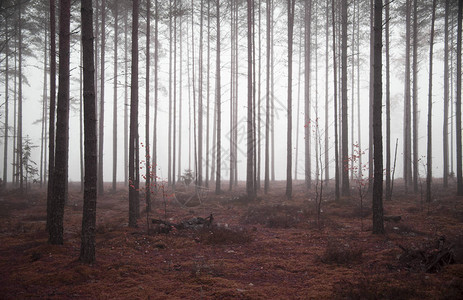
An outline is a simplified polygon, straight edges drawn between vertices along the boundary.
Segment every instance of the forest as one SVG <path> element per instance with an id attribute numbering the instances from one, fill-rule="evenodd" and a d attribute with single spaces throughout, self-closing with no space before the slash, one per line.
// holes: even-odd
<path id="1" fill-rule="evenodd" d="M 0 148 L 3 154 L 0 191 L 0 299 L 48 298 L 52 299 L 463 299 L 463 189 L 461 79 L 463 0 L 166 0 L 1 0 L 0 7 Z"/>

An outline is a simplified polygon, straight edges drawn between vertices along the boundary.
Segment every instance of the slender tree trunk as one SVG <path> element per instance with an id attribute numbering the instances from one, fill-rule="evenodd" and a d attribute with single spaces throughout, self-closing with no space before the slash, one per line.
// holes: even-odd
<path id="1" fill-rule="evenodd" d="M 292 197 L 292 176 L 291 172 L 292 166 L 292 72 L 293 38 L 294 17 L 295 5 L 295 0 L 290 0 L 292 1 L 288 1 L 288 85 L 287 98 L 287 114 L 288 118 L 287 123 L 287 162 L 286 195 L 287 199 Z"/>
<path id="2" fill-rule="evenodd" d="M 84 191 L 85 172 L 84 165 L 84 126 L 83 122 L 84 114 L 83 84 L 83 51 L 82 32 L 81 34 L 81 41 L 80 46 L 81 50 L 80 57 L 80 68 L 79 93 L 79 130 L 80 128 L 79 137 L 80 144 L 79 146 L 80 158 L 81 192 L 82 194 Z"/>
<path id="3" fill-rule="evenodd" d="M 254 0 L 247 0 L 247 25 L 248 29 L 247 36 L 248 67 L 248 86 L 247 105 L 248 103 L 247 112 L 247 164 L 246 189 L 249 201 L 255 199 L 254 176 L 254 171 L 253 166 L 254 162 L 253 151 L 253 129 L 252 122 L 253 100 L 253 84 L 252 77 L 253 71 L 252 50 L 253 46 L 252 41 L 252 27 L 253 19 L 252 8 L 254 4 Z"/>
<path id="4" fill-rule="evenodd" d="M 369 174 L 368 179 L 369 185 L 368 189 L 370 190 L 374 183 L 372 183 L 374 174 L 374 165 L 373 156 L 374 158 L 373 149 L 374 145 L 373 136 L 374 110 L 373 112 L 374 98 L 374 51 L 374 0 L 370 0 L 370 55 L 369 59 L 370 63 L 369 93 L 369 143 L 368 151 L 369 155 L 369 168 L 368 166 Z"/>
<path id="5" fill-rule="evenodd" d="M 418 29 L 417 0 L 414 0 L 413 25 L 413 60 L 412 64 L 413 72 L 413 99 L 412 106 L 413 122 L 412 126 L 413 136 L 413 182 L 414 194 L 418 193 L 418 179 L 419 175 L 418 166 L 418 109 L 418 47 Z"/>
<path id="6" fill-rule="evenodd" d="M 157 156 L 157 125 L 158 103 L 158 82 L 159 70 L 158 66 L 159 56 L 158 30 L 159 16 L 159 4 L 158 0 L 155 0 L 155 24 L 154 31 L 155 29 L 154 42 L 154 102 L 154 111 L 153 134 L 153 151 L 152 158 L 151 173 L 153 177 L 153 182 L 156 183 L 157 181 L 157 163 L 158 165 Z"/>
<path id="7" fill-rule="evenodd" d="M 22 111 L 23 98 L 22 94 L 23 82 L 22 65 L 23 61 L 22 56 L 22 49 L 23 47 L 22 42 L 23 38 L 22 34 L 22 9 L 23 5 L 20 3 L 18 8 L 19 12 L 18 37 L 18 114 L 17 137 L 17 147 L 18 163 L 17 167 L 19 168 L 18 172 L 19 176 L 19 184 L 20 192 L 22 193 L 24 192 L 23 155 L 23 145 L 22 130 L 23 132 Z"/>
<path id="8" fill-rule="evenodd" d="M 390 3 L 385 4 L 386 30 L 385 44 L 386 66 L 386 127 L 386 200 L 391 200 L 391 136 L 390 121 L 391 117 L 390 106 L 390 43 L 389 39 L 390 31 Z"/>
<path id="9" fill-rule="evenodd" d="M 171 186 L 172 184 L 172 101 L 173 103 L 172 94 L 172 76 L 173 72 L 172 68 L 173 62 L 172 64 L 173 46 L 173 36 L 172 32 L 173 30 L 172 21 L 173 11 L 172 4 L 172 0 L 169 0 L 169 77 L 169 84 L 168 88 L 169 100 L 168 123 L 168 185 Z"/>
<path id="10" fill-rule="evenodd" d="M 462 35 L 462 26 L 463 4 L 463 0 L 459 0 L 458 9 L 457 43 L 456 62 L 456 102 L 456 153 L 457 175 L 457 195 L 462 196 L 463 194 L 462 164 L 462 147 L 461 124 L 461 63 L 461 57 Z"/>
<path id="11" fill-rule="evenodd" d="M 183 16 L 180 16 L 179 25 L 179 52 L 180 50 L 179 57 L 179 100 L 178 98 L 179 105 L 179 130 L 178 135 L 179 133 L 178 142 L 178 178 L 180 179 L 182 175 L 182 161 L 181 159 L 182 149 L 182 104 L 183 100 L 182 96 L 183 84 L 183 50 L 182 52 L 183 46 Z"/>
<path id="12" fill-rule="evenodd" d="M 275 24 L 274 19 L 274 0 L 268 0 L 272 2 L 271 3 L 272 8 L 271 13 L 271 71 L 271 131 L 271 182 L 275 181 L 275 95 L 274 90 L 275 84 L 274 80 L 275 74 L 274 70 L 275 60 L 274 55 L 275 57 L 274 44 L 274 28 Z"/>
<path id="13" fill-rule="evenodd" d="M 410 34 L 411 18 L 411 5 L 410 0 L 406 0 L 406 30 L 405 37 L 406 41 L 405 56 L 405 80 L 404 89 L 405 87 L 404 96 L 404 148 L 403 152 L 404 154 L 403 161 L 404 169 L 403 173 L 405 188 L 408 192 L 408 188 L 411 183 L 411 115 L 411 107 L 410 84 L 410 40 L 411 32 Z"/>
<path id="14" fill-rule="evenodd" d="M 382 9 L 383 5 L 382 0 L 375 0 L 374 15 L 374 86 L 373 118 L 374 148 L 374 166 L 373 199 L 372 203 L 373 213 L 373 234 L 384 234 L 383 215 L 383 205 L 382 201 L 383 193 L 383 164 L 382 131 Z"/>
<path id="15" fill-rule="evenodd" d="M 326 12 L 325 35 L 325 130 L 324 149 L 325 153 L 324 157 L 325 163 L 325 181 L 327 185 L 329 182 L 329 123 L 329 80 L 329 4 L 330 0 L 326 0 L 326 9 L 325 14 Z"/>
<path id="16" fill-rule="evenodd" d="M 151 43 L 150 39 L 151 19 L 151 1 L 147 0 L 146 3 L 146 45 L 146 50 L 145 91 L 145 195 L 146 211 L 149 212 L 151 211 L 151 175 L 152 169 L 151 169 L 150 146 L 150 141 L 149 143 L 150 134 L 149 130 L 150 126 L 150 65 L 150 47 Z"/>
<path id="17" fill-rule="evenodd" d="M 203 15 L 204 1 L 202 0 L 200 2 L 200 23 L 199 50 L 198 85 L 198 185 L 201 186 L 203 179 L 202 180 L 203 174 Z"/>
<path id="18" fill-rule="evenodd" d="M 140 212 L 136 210 L 139 208 L 139 184 L 137 176 L 138 162 L 137 158 L 138 142 L 138 63 L 139 59 L 138 52 L 139 6 L 139 0 L 133 0 L 132 23 L 132 56 L 131 85 L 130 133 L 129 142 L 129 227 L 137 227 L 137 217 Z"/>
<path id="19" fill-rule="evenodd" d="M 428 203 L 431 202 L 432 195 L 432 191 L 431 187 L 432 183 L 432 86 L 433 64 L 433 56 L 434 36 L 435 16 L 436 4 L 436 0 L 433 0 L 432 14 L 431 25 L 430 42 L 429 65 L 429 72 L 428 109 L 428 115 L 427 134 L 428 138 L 427 143 L 427 178 L 426 182 L 427 190 L 426 199 Z"/>
<path id="20" fill-rule="evenodd" d="M 129 106 L 128 97 L 128 89 L 129 85 L 128 80 L 128 54 L 129 50 L 128 43 L 128 27 L 129 29 L 128 18 L 129 12 L 127 11 L 124 18 L 124 76 L 124 119 L 124 181 L 128 180 L 128 153 L 129 143 L 128 139 L 129 127 L 129 115 L 128 110 Z"/>
<path id="21" fill-rule="evenodd" d="M 207 62 L 206 97 L 207 106 L 206 129 L 206 163 L 205 174 L 206 172 L 205 186 L 209 188 L 209 168 L 210 162 L 209 158 L 210 146 L 210 92 L 210 41 L 211 37 L 210 32 L 210 1 L 207 1 Z"/>
<path id="22" fill-rule="evenodd" d="M 69 139 L 69 99 L 70 59 L 70 0 L 60 0 L 60 15 L 59 24 L 60 28 L 59 39 L 59 80 L 57 114 L 57 121 L 56 126 L 61 129 L 56 131 L 56 151 L 53 184 L 53 197 L 51 205 L 51 216 L 49 226 L 49 243 L 54 244 L 63 244 L 63 225 L 64 209 L 66 194 L 66 189 L 65 189 L 67 178 Z"/>
<path id="23" fill-rule="evenodd" d="M 97 149 L 96 126 L 94 74 L 93 47 L 93 38 L 92 17 L 93 13 L 92 6 L 92 0 L 82 0 L 82 7 L 81 11 L 82 15 L 82 34 L 83 54 L 84 88 L 85 144 L 85 182 L 83 211 L 81 241 L 80 261 L 87 263 L 93 263 L 95 260 L 95 242 L 97 187 L 97 172 L 96 168 L 97 162 Z"/>
<path id="24" fill-rule="evenodd" d="M 230 171 L 229 176 L 230 176 L 229 181 L 229 191 L 231 191 L 233 187 L 234 173 L 234 154 L 235 156 L 234 149 L 234 134 L 235 130 L 234 125 L 234 100 L 235 102 L 234 93 L 235 89 L 234 88 L 234 81 L 235 77 L 234 75 L 235 69 L 235 64 L 234 60 L 235 56 L 234 50 L 235 50 L 234 44 L 235 40 L 234 23 L 234 6 L 233 1 L 230 1 L 230 12 L 231 10 L 230 19 L 230 37 L 231 51 L 230 49 L 231 54 L 230 61 L 230 134 L 229 138 L 230 142 L 230 159 L 229 164 L 230 162 L 229 171 Z"/>
<path id="25" fill-rule="evenodd" d="M 56 79 L 56 32 L 55 25 L 56 27 L 55 10 L 55 0 L 49 0 L 50 16 L 50 101 L 49 124 L 49 158 L 47 194 L 47 229 L 50 228 L 52 214 L 53 192 L 53 187 L 55 156 L 55 125 Z"/>
<path id="26" fill-rule="evenodd" d="M 114 3 L 114 70 L 113 93 L 113 168 L 112 189 L 114 193 L 116 191 L 117 179 L 117 162 L 118 156 L 117 145 L 118 141 L 117 136 L 118 122 L 117 117 L 118 95 L 118 91 L 117 87 L 118 81 L 118 35 L 119 29 L 118 24 L 119 20 L 118 9 L 119 4 L 116 0 Z"/>
<path id="27" fill-rule="evenodd" d="M 299 152 L 299 148 L 300 116 L 301 112 L 300 111 L 301 82 L 302 72 L 302 52 L 303 47 L 302 46 L 303 42 L 302 35 L 302 27 L 303 25 L 301 21 L 299 28 L 299 43 L 298 56 L 297 87 L 297 102 L 296 125 L 296 138 L 295 155 L 294 178 L 294 180 L 298 181 L 298 162 L 299 158 L 298 156 Z"/>
<path id="28" fill-rule="evenodd" d="M 100 103 L 99 126 L 99 133 L 98 156 L 98 174 L 97 178 L 98 184 L 98 191 L 99 195 L 104 195 L 103 176 L 103 157 L 104 135 L 104 112 L 105 72 L 105 57 L 106 49 L 105 51 L 106 41 L 106 29 L 105 31 L 106 23 L 106 0 L 102 0 L 101 5 L 101 13 L 102 17 L 101 22 L 101 71 L 100 80 Z"/>
<path id="29" fill-rule="evenodd" d="M 444 37 L 444 97 L 443 136 L 443 184 L 444 188 L 448 188 L 449 166 L 449 143 L 448 138 L 449 132 L 448 128 L 449 118 L 449 54 L 448 56 L 449 48 L 448 46 L 449 42 L 449 6 L 450 0 L 445 0 L 445 14 Z"/>
<path id="30" fill-rule="evenodd" d="M 5 27 L 5 111 L 4 134 L 4 149 L 3 172 L 3 188 L 5 189 L 7 185 L 8 157 L 8 136 L 9 134 L 8 121 L 9 109 L 8 111 L 9 101 L 9 50 L 8 39 L 9 41 L 8 32 L 8 18 L 6 18 L 4 23 Z M 45 56 L 46 58 L 46 53 Z"/>
<path id="31" fill-rule="evenodd" d="M 269 182 L 270 172 L 269 168 L 270 158 L 270 148 L 269 150 L 270 142 L 270 78 L 270 62 L 271 54 L 270 56 L 271 48 L 271 11 L 273 8 L 271 5 L 271 1 L 267 1 L 267 35 L 266 72 L 266 110 L 265 133 L 265 166 L 264 193 L 267 194 L 269 190 Z"/>
<path id="32" fill-rule="evenodd" d="M 350 193 L 349 182 L 349 176 L 348 141 L 348 101 L 347 96 L 348 92 L 347 85 L 347 54 L 348 50 L 347 45 L 347 22 L 348 14 L 347 1 L 342 1 L 341 9 L 342 9 L 341 15 L 342 21 L 342 34 L 341 43 L 342 53 L 341 57 L 342 63 L 341 71 L 342 91 L 342 105 L 341 103 L 342 117 L 341 119 L 342 123 L 342 168 L 342 195 L 347 197 Z"/>
<path id="33" fill-rule="evenodd" d="M 177 130 L 176 127 L 177 121 L 176 123 L 177 103 L 177 0 L 174 0 L 174 33 L 173 38 L 174 42 L 173 47 L 173 89 L 173 115 L 172 117 L 173 123 L 172 154 L 171 152 L 172 160 L 172 180 L 172 186 L 175 190 L 176 178 L 176 134 Z"/>
<path id="34" fill-rule="evenodd" d="M 311 62 L 311 34 L 312 12 L 312 0 L 306 0 L 304 5 L 305 11 L 305 20 L 304 27 L 305 25 L 304 46 L 305 60 L 304 93 L 305 91 L 304 100 L 304 121 L 305 153 L 304 157 L 305 163 L 305 185 L 307 189 L 311 189 L 311 172 L 312 174 L 311 165 L 311 119 L 311 94 L 310 84 Z"/>
<path id="35" fill-rule="evenodd" d="M 357 42 L 357 100 L 357 113 L 358 117 L 357 121 L 358 131 L 358 151 L 359 155 L 358 162 L 358 178 L 363 178 L 363 173 L 362 154 L 361 131 L 361 127 L 360 98 L 360 8 L 359 10 L 360 5 L 357 1 L 357 36 L 356 40 Z"/>
<path id="36" fill-rule="evenodd" d="M 47 50 L 48 46 L 47 41 L 48 30 L 45 27 L 44 46 L 44 63 L 43 67 L 44 81 L 43 85 L 42 106 L 41 138 L 40 171 L 39 170 L 40 176 L 40 189 L 43 185 L 43 178 L 44 166 L 43 162 L 44 156 L 44 146 L 46 145 L 45 140 L 46 139 L 45 132 L 46 124 L 47 104 L 47 59 Z M 8 102 L 6 97 L 5 106 L 5 113 L 6 125 L 7 127 L 8 121 L 7 115 L 8 111 Z M 7 140 L 5 137 L 5 154 L 7 151 Z M 8 134 L 8 128 L 4 127 L 6 128 L 4 133 L 6 138 Z M 4 176 L 3 180 L 6 182 L 7 178 L 6 177 L 6 169 L 4 172 Z M 6 80 L 5 84 L 7 87 L 7 80 Z M 8 91 L 6 91 L 6 96 L 8 95 Z M 6 164 L 6 155 L 4 160 Z M 8 72 L 7 68 L 4 72 Z M 6 74 L 6 79 L 8 78 Z M 5 65 L 8 67 L 8 64 Z M 3 166 L 6 168 L 6 165 Z"/>
<path id="37" fill-rule="evenodd" d="M 261 93 L 261 73 L 262 57 L 261 34 L 261 1 L 258 1 L 258 70 L 257 75 L 258 73 L 257 86 L 258 88 L 257 97 L 257 154 L 256 180 L 255 190 L 260 190 L 261 186 L 261 108 L 262 104 Z"/>
<path id="38" fill-rule="evenodd" d="M 220 52 L 221 54 L 220 45 L 220 5 L 218 0 L 216 6 L 217 31 L 216 46 L 217 55 L 216 60 L 216 97 L 217 119 L 217 155 L 216 186 L 215 193 L 219 194 L 221 190 L 221 87 L 220 64 Z"/>
<path id="39" fill-rule="evenodd" d="M 337 114 L 338 116 L 337 91 L 337 73 L 336 50 L 336 38 L 335 15 L 335 0 L 332 0 L 332 18 L 333 40 L 333 67 L 334 75 L 333 73 L 334 83 L 334 97 L 333 95 L 334 103 L 334 121 L 335 141 L 335 198 L 338 202 L 340 198 L 339 181 L 339 171 L 338 134 L 338 121 Z"/>

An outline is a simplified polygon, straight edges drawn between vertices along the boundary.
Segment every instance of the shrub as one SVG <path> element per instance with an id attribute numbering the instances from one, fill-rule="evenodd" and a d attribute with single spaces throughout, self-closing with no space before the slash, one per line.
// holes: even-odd
<path id="1" fill-rule="evenodd" d="M 341 245 L 340 242 L 336 242 L 330 241 L 327 245 L 323 254 L 321 258 L 321 261 L 326 264 L 330 264 L 347 265 L 354 263 L 360 262 L 362 258 L 363 253 L 362 249 L 356 247 L 352 247 Z"/>

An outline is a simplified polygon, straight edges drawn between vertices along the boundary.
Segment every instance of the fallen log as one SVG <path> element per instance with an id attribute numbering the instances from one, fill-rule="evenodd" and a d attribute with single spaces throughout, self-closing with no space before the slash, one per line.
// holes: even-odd
<path id="1" fill-rule="evenodd" d="M 169 233 L 174 227 L 176 230 L 193 229 L 199 229 L 204 228 L 211 227 L 214 218 L 211 213 L 210 216 L 205 218 L 199 217 L 195 217 L 190 219 L 184 220 L 178 223 L 172 223 L 164 220 L 158 219 L 152 219 L 152 223 L 158 225 L 158 233 Z"/>

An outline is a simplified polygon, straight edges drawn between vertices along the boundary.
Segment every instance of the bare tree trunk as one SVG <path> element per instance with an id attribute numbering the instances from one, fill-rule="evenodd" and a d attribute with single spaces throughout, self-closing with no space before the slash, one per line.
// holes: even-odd
<path id="1" fill-rule="evenodd" d="M 206 166 L 205 171 L 206 175 L 205 182 L 205 186 L 209 188 L 209 168 L 210 162 L 209 158 L 210 146 L 210 41 L 211 37 L 210 32 L 210 1 L 207 1 L 207 67 L 206 100 L 207 104 L 206 131 Z"/>
<path id="2" fill-rule="evenodd" d="M 69 140 L 69 94 L 70 64 L 70 0 L 60 0 L 60 15 L 59 24 L 60 28 L 59 39 L 59 85 L 58 92 L 57 121 L 56 126 L 61 129 L 56 131 L 56 151 L 53 184 L 53 197 L 51 205 L 51 216 L 49 226 L 49 243 L 54 244 L 63 244 L 63 225 L 64 209 L 66 194 L 66 189 L 65 189 L 67 178 Z"/>
<path id="3" fill-rule="evenodd" d="M 112 189 L 114 193 L 116 191 L 117 177 L 117 160 L 118 156 L 117 145 L 118 140 L 117 139 L 118 124 L 117 120 L 118 90 L 117 91 L 118 77 L 118 29 L 119 31 L 118 22 L 119 22 L 118 7 L 119 4 L 116 0 L 114 3 L 114 70 L 113 93 L 113 176 Z"/>
<path id="4" fill-rule="evenodd" d="M 217 155 L 216 186 L 215 193 L 218 194 L 221 192 L 221 88 L 220 65 L 220 20 L 220 5 L 218 0 L 216 6 L 217 30 L 216 47 L 216 51 L 217 56 L 216 61 L 216 97 L 217 119 Z"/>
<path id="5" fill-rule="evenodd" d="M 234 15 L 235 17 L 234 10 L 234 6 L 233 1 L 230 1 L 230 12 L 231 10 L 230 19 L 230 40 L 231 48 L 230 53 L 231 51 L 230 64 L 230 134 L 229 138 L 230 142 L 230 159 L 229 164 L 230 162 L 229 171 L 229 191 L 231 191 L 233 187 L 234 173 L 234 165 L 235 167 L 234 161 L 235 157 L 234 148 L 234 134 L 235 130 L 234 123 L 234 100 L 235 102 L 234 94 L 235 64 L 234 60 L 235 56 L 234 50 L 235 50 L 234 44 L 235 42 L 234 21 L 235 23 Z"/>
<path id="6" fill-rule="evenodd" d="M 128 53 L 129 48 L 128 47 L 128 27 L 129 29 L 128 22 L 128 12 L 126 12 L 124 19 L 124 72 L 125 76 L 124 87 L 124 181 L 128 180 L 128 153 L 129 143 L 128 139 L 129 125 L 129 116 L 128 109 L 129 105 L 128 100 Z"/>
<path id="7" fill-rule="evenodd" d="M 197 178 L 199 187 L 202 185 L 203 169 L 203 13 L 204 1 L 202 0 L 200 2 L 200 27 L 199 46 L 199 50 L 198 85 L 198 178 Z"/>
<path id="8" fill-rule="evenodd" d="M 386 200 L 391 200 L 391 139 L 390 120 L 391 116 L 390 107 L 390 43 L 389 39 L 390 31 L 390 3 L 385 4 L 386 32 L 385 42 L 386 68 L 386 129 L 386 194 Z"/>
<path id="9" fill-rule="evenodd" d="M 348 92 L 347 85 L 347 54 L 348 50 L 347 45 L 347 24 L 348 20 L 347 9 L 347 1 L 342 1 L 341 10 L 342 26 L 341 43 L 342 53 L 341 57 L 342 63 L 341 71 L 342 91 L 342 102 L 341 106 L 342 114 L 342 126 L 342 131 L 342 195 L 347 197 L 350 193 L 349 182 L 349 168 L 348 149 L 349 145 L 348 140 L 348 101 L 347 96 Z"/>
<path id="10" fill-rule="evenodd" d="M 287 123 L 287 161 L 286 194 L 287 199 L 292 197 L 292 176 L 291 172 L 292 166 L 292 66 L 293 44 L 293 32 L 294 22 L 295 0 L 290 0 L 292 1 L 288 1 L 288 75 L 287 108 L 287 114 L 288 118 Z"/>
<path id="11" fill-rule="evenodd" d="M 270 142 L 270 79 L 270 62 L 271 54 L 270 56 L 271 48 L 271 11 L 273 8 L 271 5 L 271 1 L 267 1 L 267 37 L 266 70 L 266 110 L 265 133 L 265 170 L 264 189 L 264 193 L 267 194 L 269 190 L 270 168 L 269 170 L 270 158 L 270 148 L 269 150 Z"/>
<path id="12" fill-rule="evenodd" d="M 56 32 L 55 25 L 56 27 L 55 10 L 55 0 L 49 0 L 50 14 L 50 102 L 49 125 L 49 158 L 47 194 L 47 222 L 46 226 L 49 230 L 51 221 L 52 214 L 53 192 L 53 187 L 55 155 L 55 125 L 56 79 Z"/>
<path id="13" fill-rule="evenodd" d="M 19 168 L 18 172 L 19 176 L 19 184 L 20 192 L 22 193 L 24 192 L 23 161 L 23 153 L 22 130 L 23 132 L 22 111 L 23 98 L 22 94 L 23 80 L 22 65 L 23 61 L 22 56 L 22 47 L 23 49 L 22 41 L 23 39 L 22 34 L 22 4 L 19 4 L 19 13 L 18 36 L 18 114 L 17 137 L 17 147 L 18 163 L 17 167 Z"/>
<path id="14" fill-rule="evenodd" d="M 178 177 L 180 181 L 182 174 L 182 166 L 181 162 L 182 146 L 182 104 L 183 76 L 183 50 L 182 52 L 183 46 L 183 31 L 182 27 L 183 23 L 183 16 L 180 16 L 179 25 L 179 67 L 180 72 L 179 73 L 179 100 L 178 98 L 179 106 L 179 130 L 178 135 L 179 133 L 178 142 Z"/>
<path id="15" fill-rule="evenodd" d="M 5 78 L 5 111 L 4 134 L 4 149 L 3 172 L 3 188 L 6 188 L 7 184 L 8 159 L 8 137 L 9 133 L 8 122 L 8 116 L 9 112 L 8 108 L 9 104 L 9 50 L 8 39 L 9 41 L 8 32 L 8 17 L 5 20 Z M 45 55 L 45 62 L 46 60 L 46 53 Z M 45 50 L 46 48 L 48 46 L 45 46 Z M 44 83 L 45 87 L 47 85 Z"/>
<path id="16" fill-rule="evenodd" d="M 414 0 L 413 26 L 413 60 L 412 64 L 413 72 L 413 100 L 412 104 L 413 112 L 412 110 L 413 118 L 413 129 L 412 127 L 413 135 L 413 181 L 414 193 L 418 193 L 418 179 L 419 175 L 418 166 L 418 109 L 418 50 L 418 25 L 417 4 L 417 0 Z"/>
<path id="17" fill-rule="evenodd" d="M 256 191 L 261 189 L 261 184 L 261 108 L 262 104 L 261 93 L 261 62 L 262 58 L 261 35 L 261 1 L 258 1 L 258 73 L 257 86 L 258 90 L 257 95 L 257 156 L 256 179 L 256 183 L 255 187 Z"/>
<path id="18" fill-rule="evenodd" d="M 383 165 L 382 132 L 382 7 L 383 5 L 382 0 L 375 0 L 374 15 L 374 91 L 373 114 L 374 152 L 374 166 L 373 199 L 372 203 L 373 213 L 373 234 L 384 234 L 383 215 L 383 205 L 382 201 L 383 193 Z"/>
<path id="19" fill-rule="evenodd" d="M 82 0 L 82 34 L 83 54 L 84 88 L 85 132 L 85 182 L 83 211 L 80 256 L 79 260 L 86 263 L 93 263 L 95 260 L 95 242 L 97 187 L 97 172 L 96 168 L 97 162 L 97 148 L 96 127 L 94 74 L 93 47 L 93 38 L 92 17 L 93 13 L 92 6 L 92 0 Z"/>
<path id="20" fill-rule="evenodd" d="M 81 34 L 81 41 L 80 46 L 81 50 L 80 57 L 80 68 L 79 92 L 79 130 L 80 128 L 79 136 L 80 146 L 79 144 L 80 160 L 80 164 L 81 186 L 81 193 L 85 192 L 84 191 L 85 172 L 84 157 L 84 126 L 83 122 L 84 114 L 83 84 L 83 52 L 82 31 Z"/>
<path id="21" fill-rule="evenodd" d="M 333 67 L 334 75 L 333 73 L 334 81 L 334 97 L 333 95 L 334 103 L 334 116 L 335 146 L 335 198 L 338 202 L 340 197 L 339 182 L 339 171 L 338 138 L 338 119 L 337 114 L 338 116 L 337 91 L 337 74 L 336 51 L 336 39 L 335 16 L 335 0 L 332 0 L 332 27 L 333 33 L 332 31 L 333 41 Z"/>
<path id="22" fill-rule="evenodd" d="M 457 195 L 462 196 L 463 194 L 462 164 L 462 148 L 461 125 L 461 65 L 461 56 L 462 34 L 462 26 L 463 4 L 463 0 L 459 0 L 458 11 L 457 41 L 456 66 L 457 70 L 456 71 L 457 76 L 456 77 L 456 153 L 457 175 Z"/>
<path id="23" fill-rule="evenodd" d="M 106 49 L 105 51 L 106 41 L 106 29 L 105 31 L 106 23 L 106 0 L 102 0 L 101 5 L 101 13 L 102 17 L 101 22 L 101 59 L 100 92 L 100 103 L 99 126 L 99 133 L 98 156 L 98 174 L 97 178 L 98 184 L 98 195 L 104 195 L 103 176 L 103 157 L 104 135 L 104 109 L 105 75 L 105 57 Z"/>
<path id="24" fill-rule="evenodd" d="M 443 136 L 443 184 L 444 188 L 448 188 L 449 166 L 449 143 L 448 138 L 449 132 L 448 128 L 449 118 L 449 54 L 448 56 L 449 48 L 448 46 L 449 42 L 449 6 L 450 0 L 445 0 L 445 8 L 444 43 L 444 97 Z"/>
<path id="25" fill-rule="evenodd" d="M 40 188 L 42 188 L 43 182 L 43 177 L 44 167 L 43 163 L 44 155 L 44 142 L 46 138 L 45 133 L 46 124 L 47 106 L 47 50 L 48 46 L 47 41 L 48 30 L 45 27 L 44 44 L 44 63 L 43 67 L 44 81 L 43 86 L 42 105 L 41 136 L 40 159 L 40 168 L 39 172 L 40 182 Z M 7 115 L 8 111 L 8 101 L 7 97 L 8 95 L 8 91 L 6 91 L 5 112 L 6 123 L 7 126 L 8 121 Z M 8 128 L 6 125 L 4 133 L 6 137 L 8 136 Z M 5 154 L 7 151 L 7 139 L 5 137 Z M 6 175 L 6 170 L 5 170 L 3 179 L 6 184 Z M 8 86 L 6 80 L 4 85 Z M 4 160 L 6 164 L 6 155 Z M 7 73 L 8 71 L 6 68 L 5 72 Z M 7 75 L 5 75 L 7 80 Z M 5 65 L 8 67 L 8 64 Z M 6 165 L 3 166 L 6 168 Z"/>
<path id="26" fill-rule="evenodd" d="M 152 153 L 153 162 L 151 167 L 151 171 L 153 176 L 153 182 L 156 183 L 157 181 L 157 163 L 158 165 L 157 156 L 157 125 L 158 103 L 158 78 L 159 74 L 158 65 L 159 56 L 158 51 L 159 53 L 158 33 L 159 13 L 159 5 L 158 0 L 155 0 L 155 25 L 154 48 L 155 46 L 154 53 L 154 111 L 153 134 L 153 155 Z"/>
<path id="27" fill-rule="evenodd" d="M 304 93 L 305 91 L 304 100 L 304 122 L 305 126 L 304 130 L 305 144 L 305 153 L 304 157 L 305 163 L 305 177 L 304 175 L 306 189 L 310 189 L 312 180 L 311 177 L 312 173 L 311 166 L 311 107 L 310 83 L 311 63 L 311 34 L 312 12 L 312 6 L 313 2 L 311 0 L 307 0 L 304 5 L 305 11 L 305 25 L 304 45 L 305 59 L 305 70 Z"/>
<path id="28" fill-rule="evenodd" d="M 145 195 L 146 211 L 149 212 L 151 211 L 151 176 L 152 168 L 151 170 L 150 147 L 150 141 L 149 143 L 150 134 L 149 130 L 150 124 L 150 99 L 149 101 L 150 93 L 150 47 L 151 11 L 151 1 L 149 0 L 146 3 L 146 53 L 145 88 Z"/>
<path id="29" fill-rule="evenodd" d="M 137 217 L 139 214 L 138 207 L 139 209 L 139 184 L 137 174 L 138 164 L 138 129 L 138 63 L 139 59 L 138 54 L 139 4 L 139 0 L 133 0 L 132 23 L 132 61 L 131 84 L 131 99 L 130 122 L 129 154 L 129 227 L 137 227 Z"/>
<path id="30" fill-rule="evenodd" d="M 248 103 L 247 112 L 247 168 L 246 185 L 246 189 L 249 200 L 253 200 L 255 198 L 254 177 L 254 170 L 253 166 L 254 162 L 253 151 L 253 128 L 252 124 L 253 98 L 253 87 L 252 74 L 253 70 L 252 51 L 253 44 L 252 33 L 252 24 L 254 20 L 252 11 L 253 12 L 252 8 L 254 4 L 254 0 L 247 0 L 247 25 L 248 29 L 247 36 L 248 65 L 248 90 L 247 105 Z"/>
<path id="31" fill-rule="evenodd" d="M 324 147 L 325 153 L 324 157 L 325 163 L 325 183 L 328 184 L 329 182 L 329 108 L 329 97 L 328 93 L 329 89 L 329 4 L 330 0 L 326 0 L 326 9 L 325 14 L 326 12 L 325 35 L 325 132 Z"/>
<path id="32" fill-rule="evenodd" d="M 427 178 L 426 182 L 427 190 L 426 199 L 428 203 L 431 202 L 432 195 L 432 191 L 431 187 L 432 183 L 432 88 L 433 56 L 434 32 L 435 20 L 436 0 L 433 0 L 432 14 L 431 25 L 430 42 L 429 65 L 429 72 L 428 109 L 428 116 L 427 133 L 428 137 L 427 146 Z"/>
<path id="33" fill-rule="evenodd" d="M 172 119 L 173 123 L 172 154 L 171 152 L 172 160 L 172 170 L 171 172 L 172 176 L 171 183 L 172 181 L 172 186 L 175 190 L 176 180 L 176 134 L 177 130 L 176 127 L 177 121 L 176 123 L 177 103 L 177 0 L 174 0 L 174 34 L 173 38 L 174 42 L 173 49 L 174 47 L 173 54 L 173 61 L 174 59 L 173 68 L 173 104 Z"/>
<path id="34" fill-rule="evenodd" d="M 410 0 L 406 0 L 406 30 L 405 37 L 406 41 L 405 56 L 405 80 L 404 89 L 405 87 L 404 96 L 404 151 L 403 149 L 404 157 L 404 169 L 403 173 L 405 188 L 408 192 L 408 188 L 411 183 L 412 174 L 411 173 L 411 113 L 410 78 L 410 43 L 411 9 L 411 5 Z"/>
<path id="35" fill-rule="evenodd" d="M 172 70 L 173 40 L 172 33 L 173 29 L 172 22 L 173 11 L 172 4 L 172 0 L 169 0 L 169 77 L 169 84 L 168 88 L 169 100 L 168 123 L 168 185 L 171 186 L 172 184 L 172 101 L 172 76 L 173 72 Z"/>

